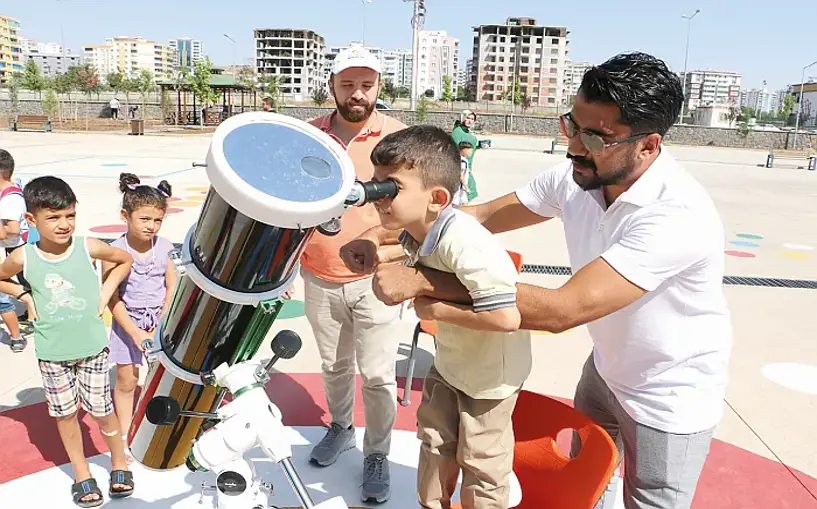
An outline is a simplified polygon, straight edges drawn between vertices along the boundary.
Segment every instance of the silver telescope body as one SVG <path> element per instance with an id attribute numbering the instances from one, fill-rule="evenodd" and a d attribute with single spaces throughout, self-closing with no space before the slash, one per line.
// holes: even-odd
<path id="1" fill-rule="evenodd" d="M 206 161 L 206 170 L 211 186 L 196 223 L 190 228 L 180 250 L 171 254 L 181 274 L 165 319 L 158 327 L 148 354 L 151 364 L 126 441 L 135 460 L 153 470 L 168 470 L 183 466 L 204 422 L 203 416 L 217 411 L 224 393 L 206 382 L 207 375 L 222 364 L 234 365 L 249 360 L 258 352 L 283 303 L 280 297 L 297 277 L 300 255 L 319 226 L 340 219 L 356 184 L 354 166 L 342 146 L 314 126 L 286 116 L 265 112 L 237 114 L 222 123 L 213 135 Z M 146 417 L 149 403 L 158 396 L 178 401 L 180 418 L 172 425 L 153 424 Z"/>

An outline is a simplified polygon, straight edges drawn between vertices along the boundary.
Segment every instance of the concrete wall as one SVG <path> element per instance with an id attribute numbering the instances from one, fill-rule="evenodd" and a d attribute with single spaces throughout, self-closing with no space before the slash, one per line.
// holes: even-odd
<path id="1" fill-rule="evenodd" d="M 786 131 L 750 131 L 742 134 L 738 129 L 712 128 L 697 126 L 675 125 L 667 134 L 665 139 L 669 143 L 683 145 L 695 145 L 761 149 L 794 149 L 794 134 Z M 499 114 L 479 114 L 477 126 L 478 130 L 487 133 L 500 133 L 509 132 L 552 137 L 558 132 L 559 124 L 558 119 L 541 117 Z M 435 125 L 447 130 L 452 129 L 455 121 L 460 118 L 459 112 L 437 111 L 428 111 L 424 123 Z M 327 107 L 284 107 L 281 113 L 303 120 L 312 120 L 333 110 Z M 110 117 L 108 101 L 85 103 L 82 95 L 77 106 L 79 117 L 84 117 L 87 110 L 92 117 Z M 40 100 L 19 100 L 19 110 L 20 114 L 45 114 Z M 406 110 L 390 110 L 387 114 L 409 125 L 418 123 L 417 113 Z M 809 148 L 817 150 L 817 135 L 806 135 L 801 133 L 798 137 L 797 148 Z M 146 106 L 145 118 L 161 118 L 161 109 L 159 104 L 149 102 Z M 11 116 L 11 105 L 9 101 L 0 99 L 0 116 Z M 63 116 L 73 116 L 75 103 L 62 102 Z M 119 100 L 122 104 L 122 115 L 127 113 L 125 100 Z M 143 108 L 136 97 L 133 102 Z"/>
<path id="2" fill-rule="evenodd" d="M 783 131 L 750 131 L 743 136 L 738 129 L 713 128 L 698 126 L 675 125 L 671 128 L 665 138 L 668 143 L 683 145 L 695 145 L 761 149 L 775 149 L 794 148 L 794 133 Z M 559 119 L 553 118 L 498 114 L 480 114 L 478 118 L 477 128 L 481 131 L 492 133 L 510 132 L 553 137 L 559 130 Z M 450 112 L 428 111 L 425 123 L 432 124 L 445 129 L 453 129 L 454 122 L 460 118 L 459 112 Z M 310 120 L 333 110 L 329 108 L 305 107 L 285 107 L 282 113 L 304 120 Z M 402 110 L 389 110 L 387 114 L 409 125 L 417 123 L 417 112 Z M 817 149 L 817 135 L 807 135 L 800 133 L 797 142 L 798 147 Z"/>
<path id="3" fill-rule="evenodd" d="M 84 118 L 87 112 L 91 118 L 111 118 L 111 113 L 108 101 L 98 101 L 86 102 L 85 96 L 76 94 L 72 97 L 78 101 L 62 101 L 60 105 L 63 117 L 73 118 L 76 110 L 77 118 Z M 46 113 L 42 106 L 42 101 L 36 100 L 19 100 L 18 114 L 25 115 L 45 115 Z M 145 104 L 146 113 L 145 118 L 157 119 L 162 117 L 160 104 Z M 6 100 L 0 100 L 0 117 L 12 117 L 11 101 Z M 121 99 L 120 117 L 127 114 L 127 107 L 124 99 Z M 140 110 L 144 107 L 135 96 L 130 104 L 138 104 Z"/>

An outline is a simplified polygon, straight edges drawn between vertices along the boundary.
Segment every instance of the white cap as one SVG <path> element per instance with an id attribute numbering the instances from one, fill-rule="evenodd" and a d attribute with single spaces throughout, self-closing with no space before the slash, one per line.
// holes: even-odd
<path id="1" fill-rule="evenodd" d="M 336 56 L 332 69 L 332 74 L 338 74 L 347 69 L 355 67 L 359 67 L 371 69 L 380 74 L 381 70 L 379 59 L 367 50 L 361 46 L 355 45 L 343 50 Z"/>

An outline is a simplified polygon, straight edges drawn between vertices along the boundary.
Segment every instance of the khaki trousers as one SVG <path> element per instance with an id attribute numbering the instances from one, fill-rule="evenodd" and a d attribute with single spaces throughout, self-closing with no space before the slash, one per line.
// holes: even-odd
<path id="1" fill-rule="evenodd" d="M 328 408 L 334 423 L 347 427 L 353 424 L 355 396 L 356 361 L 364 384 L 362 389 L 366 427 L 363 444 L 364 455 L 375 453 L 389 454 L 392 429 L 395 421 L 397 400 L 395 367 L 399 338 L 395 330 L 400 306 L 386 306 L 374 296 L 371 278 L 341 284 L 326 282 L 302 270 L 305 286 L 305 313 L 313 331 L 322 362 L 322 369 Z"/>
<path id="2" fill-rule="evenodd" d="M 448 384 L 432 366 L 425 380 L 422 402 L 418 410 L 418 438 L 422 441 L 418 469 L 418 496 L 421 507 L 432 509 L 449 509 L 460 471 L 462 470 L 461 504 L 464 509 L 507 509 L 509 502 L 509 477 L 512 473 L 514 438 L 511 419 L 519 392 L 505 399 L 493 400 L 472 398 Z"/>

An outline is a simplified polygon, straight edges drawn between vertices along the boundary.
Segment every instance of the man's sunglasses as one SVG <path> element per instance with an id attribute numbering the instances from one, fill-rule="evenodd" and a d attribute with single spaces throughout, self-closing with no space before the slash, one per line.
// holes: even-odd
<path id="1" fill-rule="evenodd" d="M 565 113 L 559 117 L 561 130 L 564 135 L 572 140 L 577 134 L 585 147 L 590 153 L 598 154 L 602 152 L 607 148 L 635 141 L 648 135 L 647 133 L 633 135 L 624 139 L 608 143 L 605 142 L 602 137 L 596 134 L 582 130 L 577 126 L 570 113 Z"/>

